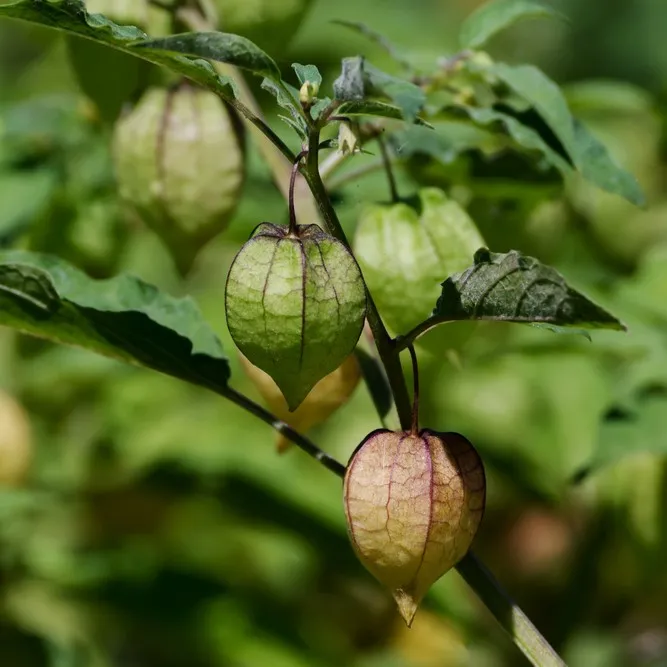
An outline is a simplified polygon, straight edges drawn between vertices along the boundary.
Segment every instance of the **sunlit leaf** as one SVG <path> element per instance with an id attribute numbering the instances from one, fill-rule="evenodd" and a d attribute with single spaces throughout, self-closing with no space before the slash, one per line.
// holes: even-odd
<path id="1" fill-rule="evenodd" d="M 566 100 L 558 85 L 537 68 L 529 65 L 513 66 L 501 63 L 497 63 L 489 69 L 503 81 L 516 93 L 525 99 L 538 112 L 561 143 L 578 171 L 587 179 L 606 191 L 619 195 L 638 205 L 644 205 L 644 196 L 635 178 L 630 174 L 615 164 L 605 147 L 597 140 L 572 116 Z"/>
<path id="2" fill-rule="evenodd" d="M 475 255 L 473 266 L 463 272 L 450 277 L 442 284 L 443 289 L 432 316 L 434 321 L 485 320 L 530 323 L 541 323 L 564 327 L 624 329 L 624 325 L 615 317 L 568 285 L 563 276 L 556 270 L 516 251 L 503 254 L 492 253 L 482 248 Z"/>

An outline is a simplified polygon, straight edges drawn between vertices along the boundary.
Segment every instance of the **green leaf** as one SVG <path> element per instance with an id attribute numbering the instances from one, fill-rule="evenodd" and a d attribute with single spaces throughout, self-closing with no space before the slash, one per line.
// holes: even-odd
<path id="1" fill-rule="evenodd" d="M 532 18 L 551 17 L 566 19 L 563 15 L 552 8 L 543 4 L 529 0 L 494 0 L 483 5 L 469 16 L 462 26 L 460 34 L 461 47 L 473 49 L 481 46 L 497 33 L 519 21 Z"/>
<path id="2" fill-rule="evenodd" d="M 601 425 L 597 448 L 588 464 L 578 471 L 573 481 L 580 481 L 597 470 L 618 463 L 628 457 L 644 453 L 664 456 L 667 452 L 667 440 L 664 436 L 665 430 L 665 411 L 667 407 L 667 397 L 663 394 L 646 396 L 639 404 L 631 409 L 613 409 L 607 418 Z"/>
<path id="3" fill-rule="evenodd" d="M 610 155 L 606 147 L 578 120 L 574 118 L 574 128 L 578 157 L 579 168 L 582 176 L 605 191 L 619 195 L 639 206 L 645 205 L 646 201 L 642 190 L 634 176 L 618 166 Z"/>
<path id="4" fill-rule="evenodd" d="M 406 120 L 412 121 L 423 108 L 426 102 L 426 94 L 421 88 L 411 82 L 388 74 L 369 64 L 364 65 L 364 74 L 366 81 L 366 94 L 371 95 L 386 96 L 396 105 L 400 107 Z"/>
<path id="5" fill-rule="evenodd" d="M 565 175 L 570 175 L 573 171 L 571 165 L 542 138 L 539 133 L 519 121 L 511 115 L 491 109 L 471 107 L 461 107 L 459 108 L 478 124 L 485 125 L 500 125 L 518 145 L 529 151 L 534 151 L 542 155 L 548 164 L 555 167 Z"/>
<path id="6" fill-rule="evenodd" d="M 501 63 L 497 63 L 490 67 L 490 71 L 500 78 L 516 93 L 525 99 L 538 112 L 561 143 L 579 172 L 586 178 L 602 189 L 625 198 L 637 205 L 643 205 L 645 200 L 637 181 L 633 176 L 615 164 L 604 147 L 572 116 L 566 100 L 560 88 L 539 69 L 530 65 L 512 66 Z"/>
<path id="7" fill-rule="evenodd" d="M 219 340 L 203 319 L 196 304 L 189 298 L 177 299 L 163 293 L 153 286 L 129 275 L 124 275 L 102 281 L 93 280 L 72 266 L 55 256 L 19 251 L 0 251 L 0 324 L 26 333 L 60 343 L 78 346 L 125 362 L 138 364 L 214 390 L 224 390 L 230 375 L 230 369 Z"/>
<path id="8" fill-rule="evenodd" d="M 293 63 L 292 66 L 301 85 L 305 84 L 307 82 L 311 83 L 319 88 L 322 83 L 322 77 L 318 69 L 315 65 L 302 65 L 298 63 Z"/>
<path id="9" fill-rule="evenodd" d="M 492 253 L 485 249 L 480 249 L 475 254 L 473 266 L 461 273 L 453 275 L 442 284 L 442 292 L 431 318 L 432 323 L 463 320 L 484 320 L 547 324 L 562 327 L 625 329 L 624 325 L 612 315 L 569 286 L 562 275 L 558 271 L 516 251 L 503 254 Z"/>
<path id="10" fill-rule="evenodd" d="M 288 111 L 291 117 L 290 119 L 286 119 L 291 127 L 292 127 L 304 138 L 307 134 L 307 127 L 304 119 L 297 106 L 296 99 L 290 94 L 291 92 L 287 86 L 281 86 L 268 78 L 264 78 L 261 84 L 261 88 L 274 96 L 279 106 Z"/>
<path id="11" fill-rule="evenodd" d="M 119 26 L 100 14 L 88 14 L 82 0 L 20 0 L 14 3 L 0 6 L 0 17 L 13 18 L 48 27 L 87 38 L 171 69 L 230 100 L 235 97 L 233 83 L 229 78 L 219 76 L 210 63 L 203 60 L 196 60 L 163 52 L 135 48 L 134 44 L 138 41 L 147 39 L 147 35 L 134 26 Z"/>
<path id="12" fill-rule="evenodd" d="M 432 126 L 421 118 L 415 117 L 408 119 L 404 116 L 403 110 L 397 106 L 375 100 L 362 100 L 358 101 L 352 101 L 343 103 L 337 111 L 337 115 L 348 116 L 360 115 L 381 117 L 400 120 L 408 120 L 422 126 L 431 128 Z"/>
<path id="13" fill-rule="evenodd" d="M 342 20 L 334 20 L 333 23 L 349 29 L 362 35 L 378 45 L 398 64 L 408 70 L 412 70 L 412 65 L 387 38 L 365 24 L 361 22 Z"/>
<path id="14" fill-rule="evenodd" d="M 192 32 L 178 34 L 163 38 L 145 41 L 135 44 L 135 48 L 178 53 L 229 64 L 276 81 L 280 81 L 281 77 L 279 68 L 273 59 L 247 38 L 229 33 L 215 32 Z"/>
<path id="15" fill-rule="evenodd" d="M 490 66 L 490 71 L 503 81 L 516 93 L 525 99 L 542 117 L 563 145 L 575 164 L 577 155 L 573 119 L 566 100 L 558 85 L 549 78 L 538 68 L 531 65 L 524 65 L 514 66 L 501 63 L 496 63 Z"/>
<path id="16" fill-rule="evenodd" d="M 364 59 L 361 57 L 353 57 L 351 58 L 343 58 L 341 66 L 341 74 L 334 82 L 333 87 L 335 99 L 341 101 L 359 101 L 364 99 L 366 95 L 365 89 L 364 72 Z"/>

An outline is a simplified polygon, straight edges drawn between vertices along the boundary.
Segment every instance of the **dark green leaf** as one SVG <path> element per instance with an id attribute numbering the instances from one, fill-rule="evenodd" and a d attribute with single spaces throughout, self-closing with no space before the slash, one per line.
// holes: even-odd
<path id="1" fill-rule="evenodd" d="M 471 107 L 460 107 L 460 109 L 476 122 L 482 125 L 500 125 L 518 145 L 529 151 L 534 151 L 541 154 L 549 165 L 556 167 L 565 175 L 571 174 L 573 170 L 569 163 L 558 153 L 548 145 L 538 132 L 523 124 L 511 115 L 491 109 Z"/>
<path id="2" fill-rule="evenodd" d="M 144 41 L 136 44 L 134 48 L 147 49 L 158 52 L 163 51 L 183 54 L 229 64 L 276 81 L 280 80 L 280 70 L 273 59 L 247 38 L 237 35 L 219 32 L 195 32 L 178 34 L 163 38 Z"/>
<path id="3" fill-rule="evenodd" d="M 379 33 L 365 24 L 360 22 L 341 20 L 334 20 L 333 23 L 350 29 L 362 35 L 378 45 L 385 50 L 396 63 L 408 70 L 412 70 L 412 66 L 406 58 L 400 54 L 398 50 L 389 40 Z"/>
<path id="4" fill-rule="evenodd" d="M 404 115 L 402 109 L 398 107 L 384 102 L 373 100 L 362 100 L 360 101 L 352 101 L 343 103 L 337 111 L 338 115 L 347 116 L 362 115 L 375 116 L 400 120 L 408 120 Z M 418 117 L 412 117 L 410 121 L 422 126 L 431 127 L 429 123 Z"/>
<path id="5" fill-rule="evenodd" d="M 142 365 L 215 390 L 225 389 L 231 371 L 219 340 L 203 319 L 196 304 L 189 298 L 177 299 L 160 292 L 157 288 L 134 277 L 126 275 L 103 281 L 94 280 L 55 256 L 19 251 L 0 252 L 0 324 L 17 329 L 22 332 L 65 344 L 77 346 L 123 361 Z"/>
<path id="6" fill-rule="evenodd" d="M 453 275 L 444 282 L 442 292 L 432 316 L 437 322 L 464 320 L 486 320 L 528 323 L 541 323 L 564 327 L 625 329 L 624 325 L 612 315 L 569 286 L 562 275 L 553 268 L 542 264 L 537 260 L 514 251 L 504 254 L 496 254 L 482 248 L 475 254 L 473 266 L 461 273 Z"/>
<path id="7" fill-rule="evenodd" d="M 372 398 L 376 410 L 381 420 L 388 415 L 393 405 L 393 398 L 390 386 L 384 369 L 378 359 L 367 352 L 357 345 L 355 353 L 360 364 L 365 381 Z"/>
<path id="8" fill-rule="evenodd" d="M 514 66 L 496 62 L 489 70 L 502 80 L 516 93 L 525 99 L 542 117 L 561 142 L 575 164 L 577 155 L 573 121 L 572 116 L 564 96 L 558 85 L 549 78 L 538 68 L 531 65 L 524 65 Z"/>
<path id="9" fill-rule="evenodd" d="M 530 0 L 494 0 L 483 5 L 469 16 L 462 26 L 460 34 L 460 42 L 463 48 L 478 48 L 494 35 L 504 29 L 519 21 L 532 18 L 547 17 L 565 18 L 563 15 L 546 5 Z"/>
<path id="10" fill-rule="evenodd" d="M 501 63 L 491 66 L 491 71 L 502 80 L 516 93 L 525 99 L 538 112 L 561 143 L 579 172 L 586 178 L 604 190 L 624 197 L 636 205 L 644 205 L 644 197 L 634 177 L 619 167 L 612 161 L 604 147 L 593 137 L 572 116 L 564 96 L 558 85 L 536 67 L 526 65 L 512 66 Z"/>
<path id="11" fill-rule="evenodd" d="M 404 118 L 409 121 L 413 120 L 422 109 L 426 101 L 426 94 L 421 88 L 411 82 L 388 74 L 369 64 L 364 65 L 364 75 L 367 83 L 366 90 L 368 95 L 386 96 L 396 105 L 401 108 Z"/>
<path id="12" fill-rule="evenodd" d="M 364 60 L 362 57 L 343 58 L 341 75 L 334 82 L 333 87 L 335 100 L 343 101 L 357 101 L 365 99 Z"/>
<path id="13" fill-rule="evenodd" d="M 137 41 L 146 39 L 147 35 L 134 26 L 119 26 L 100 14 L 88 14 L 82 0 L 20 0 L 12 4 L 0 6 L 0 18 L 5 17 L 26 21 L 84 37 L 169 68 L 187 77 L 227 99 L 234 98 L 232 80 L 219 76 L 210 63 L 203 60 L 196 60 L 163 52 L 133 48 Z"/>
<path id="14" fill-rule="evenodd" d="M 321 86 L 322 78 L 318 68 L 314 65 L 302 65 L 298 63 L 293 63 L 292 66 L 301 84 L 308 82 L 318 87 Z"/>

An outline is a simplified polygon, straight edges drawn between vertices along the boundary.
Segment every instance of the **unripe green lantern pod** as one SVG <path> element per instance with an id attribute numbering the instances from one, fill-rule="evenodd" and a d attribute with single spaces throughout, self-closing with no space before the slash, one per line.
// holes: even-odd
<path id="1" fill-rule="evenodd" d="M 148 62 L 86 39 L 67 35 L 66 41 L 70 62 L 82 91 L 93 101 L 99 114 L 104 120 L 112 121 L 117 118 L 125 104 L 134 100 L 159 76 L 157 68 Z M 153 37 L 166 36 L 170 31 L 170 17 L 166 11 L 153 5 L 147 0 L 85 0 L 86 9 L 91 14 L 101 14 L 119 25 L 135 27 Z"/>
<path id="2" fill-rule="evenodd" d="M 222 31 L 243 35 L 271 54 L 283 52 L 296 33 L 313 0 L 213 0 L 218 12 L 219 26 Z"/>
<path id="3" fill-rule="evenodd" d="M 345 246 L 315 225 L 298 226 L 293 234 L 288 228 L 263 222 L 238 253 L 230 269 L 226 289 L 226 313 L 230 333 L 242 353 L 255 365 L 270 375 L 282 391 L 290 410 L 295 410 L 318 381 L 336 369 L 354 349 L 362 331 L 366 309 L 366 293 L 360 270 L 353 256 Z"/>
<path id="4" fill-rule="evenodd" d="M 485 504 L 486 484 L 482 462 L 470 441 L 456 433 L 439 433 L 426 429 L 417 433 L 395 432 L 381 429 L 370 433 L 351 457 L 344 479 L 344 502 L 349 536 L 355 551 L 362 563 L 380 582 L 391 590 L 403 618 L 410 626 L 420 602 L 432 584 L 456 564 L 468 551 L 482 519 Z"/>
<path id="5" fill-rule="evenodd" d="M 475 224 L 462 207 L 437 188 L 425 188 L 419 191 L 420 211 L 404 203 L 372 206 L 363 211 L 355 235 L 355 252 L 368 286 L 389 328 L 398 334 L 404 334 L 429 317 L 441 292 L 441 285 L 448 276 L 468 268 L 473 262 L 473 254 L 485 243 Z"/>
<path id="6" fill-rule="evenodd" d="M 167 246 L 182 274 L 187 273 L 200 249 L 215 236 L 226 229 L 236 209 L 244 179 L 244 149 L 241 128 L 236 117 L 213 93 L 186 85 L 171 89 L 150 89 L 131 112 L 119 120 L 114 132 L 113 152 L 120 196 L 160 237 Z"/>

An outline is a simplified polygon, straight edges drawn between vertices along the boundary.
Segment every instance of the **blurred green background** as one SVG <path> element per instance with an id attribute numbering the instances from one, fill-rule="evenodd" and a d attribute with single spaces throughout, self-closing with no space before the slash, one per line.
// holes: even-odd
<path id="1" fill-rule="evenodd" d="M 279 458 L 272 429 L 211 394 L 156 374 L 0 330 L 0 479 L 8 478 L 0 493 L 0 665 L 11 667 L 450 667 L 495 667 L 527 664 L 454 571 L 437 583 L 408 632 L 388 596 L 357 561 L 346 539 L 340 481 L 295 449 Z M 455 155 L 448 175 L 434 178 L 463 200 L 494 251 L 522 250 L 558 267 L 570 281 L 627 322 L 629 334 L 593 333 L 593 341 L 515 325 L 479 325 L 471 339 L 445 357 L 426 341 L 421 350 L 424 424 L 439 430 L 459 430 L 473 441 L 487 463 L 489 505 L 474 548 L 572 667 L 667 667 L 667 184 L 666 177 L 667 51 L 664 46 L 667 3 L 650 0 L 565 0 L 555 3 L 571 22 L 530 21 L 499 35 L 486 49 L 500 60 L 536 63 L 563 85 L 573 110 L 639 179 L 650 202 L 644 211 L 580 182 L 540 182 L 478 159 L 473 168 L 457 171 L 470 155 Z M 106 128 L 95 121 L 74 79 L 61 35 L 13 22 L 0 22 L 0 243 L 57 253 L 99 278 L 127 270 L 176 295 L 192 294 L 232 357 L 233 386 L 260 400 L 243 373 L 226 328 L 223 296 L 226 273 L 234 254 L 259 221 L 285 222 L 286 208 L 252 141 L 243 201 L 230 229 L 207 246 L 187 281 L 180 280 L 166 251 L 151 231 L 123 219 L 115 194 Z M 426 64 L 456 52 L 459 23 L 479 2 L 467 0 L 315 0 L 291 40 L 281 40 L 277 60 L 286 72 L 292 62 L 317 63 L 330 87 L 344 56 L 362 53 L 383 66 L 387 58 L 369 42 L 331 23 L 332 18 L 366 22 L 395 41 L 416 62 Z M 367 389 L 360 387 L 349 404 L 310 434 L 324 448 L 344 462 L 364 436 L 379 425 Z M 383 175 L 372 174 L 337 191 L 336 202 L 350 237 L 363 204 L 388 198 Z M 405 195 L 417 189 L 413 172 L 400 172 L 399 185 Z M 28 478 L 12 486 L 12 471 L 31 463 Z M 272 99 L 258 90 L 259 100 L 272 111 Z M 22 408 L 31 434 L 22 433 Z"/>

